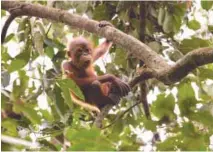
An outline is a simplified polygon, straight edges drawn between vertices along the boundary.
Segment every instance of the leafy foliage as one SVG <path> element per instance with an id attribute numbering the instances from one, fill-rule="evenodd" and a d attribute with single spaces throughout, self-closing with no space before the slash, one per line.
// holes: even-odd
<path id="1" fill-rule="evenodd" d="M 60 68 L 62 61 L 66 59 L 65 47 L 70 35 L 75 36 L 83 35 L 92 39 L 96 46 L 99 42 L 99 37 L 84 31 L 43 19 L 24 17 L 19 17 L 14 21 L 13 32 L 7 34 L 5 41 L 1 46 L 2 90 L 1 98 L 2 122 L 2 135 L 23 139 L 30 142 L 34 140 L 40 144 L 37 148 L 24 146 L 2 141 L 2 150 L 30 150 L 47 151 L 52 150 L 57 151 L 61 150 L 88 151 L 116 150 L 127 151 L 146 150 L 152 142 L 151 150 L 166 150 L 175 151 L 200 150 L 205 151 L 210 149 L 210 138 L 213 134 L 213 70 L 213 63 L 200 67 L 191 73 L 180 82 L 170 86 L 166 86 L 155 80 L 148 80 L 149 90 L 148 98 L 152 119 L 146 119 L 141 103 L 124 114 L 124 110 L 139 101 L 140 91 L 138 86 L 112 110 L 103 122 L 104 126 L 111 125 L 103 130 L 93 127 L 94 115 L 73 104 L 70 91 L 74 92 L 79 98 L 84 100 L 82 93 L 73 81 L 69 79 L 64 79 Z M 193 2 L 191 9 L 188 5 L 189 1 L 151 2 L 115 1 L 89 1 L 85 2 L 69 1 L 32 1 L 40 4 L 71 11 L 81 15 L 85 15 L 95 20 L 106 20 L 112 23 L 115 27 L 128 34 L 138 38 L 144 37 L 143 42 L 169 61 L 176 61 L 185 54 L 200 47 L 212 46 L 212 22 L 204 22 L 194 15 L 198 13 L 203 16 L 203 20 L 211 18 L 210 14 L 213 10 L 211 1 L 200 1 L 201 7 Z M 111 61 L 102 58 L 94 67 L 98 74 L 112 73 L 129 82 L 134 77 L 140 62 L 120 47 L 114 45 L 107 56 Z M 5 11 L 1 11 L 3 19 L 8 16 Z M 190 35 L 186 35 L 188 30 L 192 31 Z M 146 15 L 141 19 L 142 13 Z M 145 9 L 141 9 L 143 5 Z"/>

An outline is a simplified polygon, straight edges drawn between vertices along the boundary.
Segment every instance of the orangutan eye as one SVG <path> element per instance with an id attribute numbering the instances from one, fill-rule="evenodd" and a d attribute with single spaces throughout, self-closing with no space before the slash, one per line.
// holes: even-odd
<path id="1" fill-rule="evenodd" d="M 78 49 L 78 52 L 81 53 L 84 51 L 82 49 Z"/>

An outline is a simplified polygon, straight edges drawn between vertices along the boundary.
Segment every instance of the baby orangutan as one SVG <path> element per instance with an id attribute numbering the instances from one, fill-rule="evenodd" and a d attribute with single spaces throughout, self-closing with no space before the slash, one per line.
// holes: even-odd
<path id="1" fill-rule="evenodd" d="M 129 85 L 123 82 L 118 78 L 111 74 L 107 74 L 99 76 L 96 75 L 93 65 L 95 61 L 106 53 L 113 44 L 107 40 L 94 49 L 91 42 L 83 37 L 77 37 L 72 40 L 68 45 L 68 57 L 72 60 L 65 62 L 62 66 L 63 70 L 68 78 L 70 78 L 75 81 L 82 91 L 85 97 L 85 102 L 80 100 L 71 90 L 71 96 L 74 102 L 78 104 L 84 108 L 94 111 L 99 112 L 101 108 L 108 104 L 112 104 L 114 105 L 118 103 L 123 96 L 127 95 L 130 90 Z"/>

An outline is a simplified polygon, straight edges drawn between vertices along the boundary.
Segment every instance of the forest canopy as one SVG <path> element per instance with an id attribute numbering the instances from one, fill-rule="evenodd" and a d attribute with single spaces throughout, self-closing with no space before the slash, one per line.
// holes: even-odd
<path id="1" fill-rule="evenodd" d="M 194 1 L 87 1 L 83 2 L 73 1 L 1 1 L 1 19 L 2 23 L 1 38 L 1 143 L 3 151 L 37 150 L 42 151 L 51 150 L 58 151 L 62 150 L 67 151 L 73 150 L 88 151 L 115 150 L 122 151 L 134 151 L 143 150 L 154 151 L 158 150 L 165 151 L 213 150 L 213 19 L 213 1 Z M 109 52 L 96 62 L 94 66 L 97 75 L 112 74 L 129 84 L 131 88 L 130 93 L 120 101 L 119 105 L 106 107 L 99 114 L 93 113 L 73 103 L 69 90 L 75 92 L 79 98 L 84 99 L 84 95 L 73 80 L 64 78 L 61 68 L 62 62 L 68 59 L 66 45 L 72 38 L 82 36 L 92 41 L 95 47 L 106 39 L 112 41 L 113 45 Z M 101 28 L 97 27 L 101 21 L 106 21 L 114 25 Z"/>

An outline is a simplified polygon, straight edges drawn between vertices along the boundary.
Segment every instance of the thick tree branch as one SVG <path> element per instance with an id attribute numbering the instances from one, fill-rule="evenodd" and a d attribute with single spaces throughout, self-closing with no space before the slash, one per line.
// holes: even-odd
<path id="1" fill-rule="evenodd" d="M 152 51 L 149 47 L 135 38 L 120 31 L 115 28 L 111 27 L 98 28 L 98 24 L 99 22 L 79 16 L 79 15 L 72 14 L 66 11 L 58 9 L 47 7 L 41 5 L 35 4 L 25 3 L 14 1 L 2 1 L 2 9 L 9 11 L 11 9 L 19 7 L 18 11 L 20 11 L 21 15 L 33 16 L 52 20 L 65 23 L 65 24 L 78 28 L 86 30 L 86 31 L 94 33 L 100 36 L 106 37 L 107 39 L 111 40 L 115 43 L 127 50 L 131 53 L 136 57 L 141 60 L 150 68 L 156 71 L 161 71 L 162 67 L 167 68 L 165 67 L 170 67 L 169 66 L 163 58 L 159 56 L 156 52 Z"/>
<path id="2" fill-rule="evenodd" d="M 198 67 L 206 64 L 213 63 L 213 47 L 208 47 L 204 48 L 200 48 L 192 51 L 187 54 L 179 60 L 176 63 L 176 64 L 170 67 L 165 69 L 160 72 L 155 72 L 155 71 L 148 68 L 146 69 L 141 70 L 140 76 L 138 76 L 135 78 L 130 82 L 130 86 L 133 87 L 138 83 L 145 80 L 152 78 L 156 78 L 157 79 L 165 84 L 170 85 L 179 81 L 183 78 L 190 72 L 197 68 Z"/>
<path id="3" fill-rule="evenodd" d="M 136 57 L 144 62 L 150 71 L 144 72 L 142 73 L 141 77 L 137 77 L 133 82 L 137 82 L 154 77 L 166 84 L 171 84 L 180 80 L 190 72 L 199 66 L 213 62 L 213 48 L 201 48 L 191 52 L 181 59 L 173 66 L 169 66 L 164 59 L 159 56 L 158 54 L 153 51 L 146 45 L 133 37 L 122 32 L 113 27 L 109 27 L 99 28 L 98 25 L 99 22 L 89 19 L 73 14 L 67 12 L 59 9 L 51 8 L 36 4 L 25 3 L 14 1 L 2 1 L 2 9 L 6 10 L 17 16 L 23 15 L 32 16 L 58 21 L 74 27 L 86 30 L 86 31 L 94 33 L 107 38 L 127 50 L 131 53 Z"/>
<path id="4" fill-rule="evenodd" d="M 179 81 L 183 78 L 190 72 L 197 68 L 198 67 L 206 64 L 213 63 L 213 47 L 207 47 L 205 48 L 200 48 L 192 51 L 187 54 L 179 60 L 177 61 L 175 65 L 165 71 L 165 73 L 163 72 L 158 76 L 158 80 L 162 80 L 165 84 L 171 84 Z"/>

